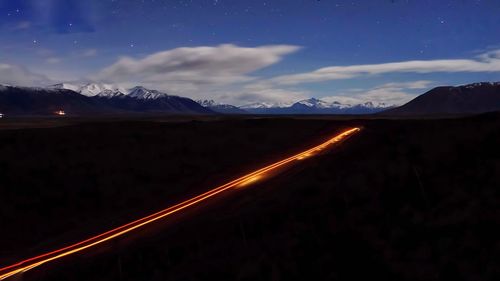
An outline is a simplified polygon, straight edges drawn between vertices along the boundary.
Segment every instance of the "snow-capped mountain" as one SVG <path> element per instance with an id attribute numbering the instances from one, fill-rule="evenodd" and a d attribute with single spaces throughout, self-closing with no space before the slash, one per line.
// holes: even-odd
<path id="1" fill-rule="evenodd" d="M 378 112 L 393 107 L 393 106 L 382 103 L 370 102 L 359 104 L 345 104 L 337 101 L 329 102 L 315 98 L 311 98 L 296 102 L 291 105 L 285 106 L 282 105 L 278 106 L 267 103 L 257 103 L 240 107 L 250 112 L 256 114 L 365 114 Z"/>
<path id="2" fill-rule="evenodd" d="M 104 114 L 154 113 L 167 114 L 215 114 L 212 110 L 201 106 L 189 98 L 167 95 L 158 91 L 150 90 L 140 87 L 133 88 L 130 95 L 125 94 L 118 88 L 110 86 L 92 85 L 87 84 L 82 86 L 67 84 L 58 84 L 44 88 L 6 86 L 0 87 L 0 108 L 4 114 L 11 115 L 52 115 L 57 111 L 65 111 L 67 116 L 95 115 Z"/>
<path id="3" fill-rule="evenodd" d="M 460 86 L 457 87 L 463 87 L 467 89 L 472 89 L 480 87 L 488 87 L 488 86 L 492 87 L 496 87 L 500 86 L 500 82 L 476 82 L 478 83 L 474 83 Z"/>
<path id="4" fill-rule="evenodd" d="M 58 84 L 52 85 L 46 88 L 49 88 L 47 89 L 63 90 L 63 89 L 70 90 L 77 92 L 81 92 L 80 91 L 81 86 L 76 85 L 68 83 L 60 83 Z"/>
<path id="5" fill-rule="evenodd" d="M 187 98 L 172 95 L 138 86 L 129 90 L 125 90 L 115 86 L 106 84 L 90 84 L 78 85 L 67 83 L 56 84 L 45 88 L 35 87 L 20 87 L 0 84 L 0 108 L 4 114 L 13 115 L 50 115 L 57 110 L 64 110 L 69 115 L 77 115 L 109 113 L 156 113 L 179 114 L 213 114 L 214 112 L 236 114 L 368 114 L 384 111 L 385 114 L 413 115 L 478 113 L 500 110 L 500 82 L 483 82 L 454 87 L 437 87 L 420 96 L 400 107 L 384 103 L 371 101 L 358 104 L 347 104 L 336 101 L 330 102 L 315 98 L 305 99 L 292 104 L 261 102 L 238 107 L 226 104 L 220 104 L 212 100 L 201 100 L 197 102 Z"/>
<path id="6" fill-rule="evenodd" d="M 206 108 L 208 108 L 216 112 L 227 114 L 248 114 L 248 112 L 242 109 L 232 105 L 228 104 L 224 104 L 218 103 L 213 100 L 197 100 L 197 102 L 201 105 Z"/>
<path id="7" fill-rule="evenodd" d="M 139 99 L 148 99 L 146 100 L 152 99 L 156 99 L 169 96 L 167 94 L 156 90 L 153 90 L 147 89 L 141 86 L 137 86 L 128 90 L 128 96 L 131 97 Z"/>
<path id="8" fill-rule="evenodd" d="M 99 95 L 102 96 L 106 96 L 109 94 L 113 96 L 115 96 L 117 92 L 123 93 L 124 94 L 126 93 L 125 89 L 109 84 L 102 84 L 91 83 L 84 85 L 80 88 L 78 92 L 83 95 L 88 96 L 90 97 Z"/>
<path id="9" fill-rule="evenodd" d="M 61 84 L 56 84 L 48 87 L 48 89 L 55 89 L 59 90 L 63 89 L 70 90 L 74 91 L 88 97 L 100 96 L 101 97 L 111 97 L 120 96 L 120 92 L 123 95 L 127 94 L 127 91 L 124 89 L 111 84 L 90 83 L 79 85 L 68 83 L 59 83 Z"/>
<path id="10" fill-rule="evenodd" d="M 371 102 L 366 102 L 358 105 L 368 108 L 371 108 L 376 109 L 380 108 L 385 109 L 395 107 L 397 106 L 393 104 L 389 104 L 381 102 L 373 102 L 369 101 Z"/>
<path id="11" fill-rule="evenodd" d="M 221 104 L 217 103 L 213 100 L 196 100 L 196 102 L 197 102 L 201 105 L 205 107 L 211 107 L 220 105 Z"/>
<path id="12" fill-rule="evenodd" d="M 333 107 L 333 104 L 329 103 L 319 99 L 313 98 L 308 99 L 299 101 L 292 105 L 293 106 L 299 107 L 301 106 L 309 108 L 329 108 Z"/>
<path id="13" fill-rule="evenodd" d="M 94 96 L 98 97 L 113 98 L 119 97 L 123 97 L 127 95 L 122 92 L 123 91 L 115 90 L 111 90 L 107 89 L 102 91 L 96 95 Z"/>
<path id="14" fill-rule="evenodd" d="M 276 108 L 282 108 L 287 107 L 291 105 L 290 103 L 280 103 L 262 102 L 257 102 L 255 103 L 247 104 L 239 107 L 239 108 L 244 109 L 257 109 Z"/>
<path id="15" fill-rule="evenodd" d="M 141 86 L 137 86 L 127 90 L 127 89 L 114 85 L 110 84 L 98 83 L 91 83 L 80 85 L 73 84 L 69 83 L 61 83 L 47 87 L 50 89 L 65 89 L 74 91 L 88 97 L 106 97 L 111 98 L 115 97 L 128 96 L 132 98 L 141 99 L 147 100 L 156 99 L 169 96 L 167 94 L 156 90 L 151 90 Z"/>

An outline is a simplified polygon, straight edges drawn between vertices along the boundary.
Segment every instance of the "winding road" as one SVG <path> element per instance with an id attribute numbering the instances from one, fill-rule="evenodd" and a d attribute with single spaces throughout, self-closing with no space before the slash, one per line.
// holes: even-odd
<path id="1" fill-rule="evenodd" d="M 80 242 L 27 259 L 5 267 L 0 268 L 0 281 L 35 268 L 44 264 L 72 255 L 103 243 L 143 227 L 154 222 L 165 218 L 195 205 L 199 204 L 231 189 L 244 187 L 258 181 L 262 180 L 271 173 L 290 166 L 297 161 L 301 161 L 318 154 L 320 152 L 335 145 L 360 131 L 360 128 L 350 128 L 331 138 L 327 141 L 307 150 L 262 168 L 203 193 L 158 212 L 113 229 Z"/>

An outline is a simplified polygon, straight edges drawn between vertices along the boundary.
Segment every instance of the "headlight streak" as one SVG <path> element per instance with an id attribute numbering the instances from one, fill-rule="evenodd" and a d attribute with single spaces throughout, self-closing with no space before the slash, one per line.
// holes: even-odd
<path id="1" fill-rule="evenodd" d="M 352 128 L 341 133 L 321 144 L 310 149 L 255 171 L 201 194 L 158 212 L 140 219 L 134 221 L 93 237 L 57 250 L 52 251 L 14 264 L 0 269 L 0 280 L 2 280 L 22 272 L 25 272 L 46 263 L 79 252 L 110 240 L 123 235 L 129 232 L 178 212 L 208 199 L 223 192 L 231 189 L 244 187 L 262 179 L 267 173 L 294 161 L 299 161 L 313 156 L 330 145 L 339 142 L 360 131 L 360 128 Z"/>

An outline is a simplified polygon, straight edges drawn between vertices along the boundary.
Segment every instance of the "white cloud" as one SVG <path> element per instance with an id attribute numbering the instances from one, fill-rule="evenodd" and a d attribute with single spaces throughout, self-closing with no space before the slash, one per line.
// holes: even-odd
<path id="1" fill-rule="evenodd" d="M 298 50 L 298 46 L 284 45 L 276 45 L 256 47 L 241 47 L 229 44 L 212 47 L 187 47 L 164 51 L 152 54 L 140 59 L 123 57 L 91 78 L 98 80 L 117 83 L 121 82 L 156 85 L 162 90 L 179 89 L 204 89 L 203 87 L 215 85 L 219 86 L 250 81 L 255 78 L 248 74 L 279 62 L 284 56 Z"/>
<path id="2" fill-rule="evenodd" d="M 82 51 L 80 55 L 83 57 L 92 57 L 97 55 L 97 49 L 87 49 L 83 51 Z"/>
<path id="3" fill-rule="evenodd" d="M 254 103 L 261 102 L 278 105 L 290 105 L 299 100 L 305 99 L 311 96 L 309 91 L 293 89 L 265 88 L 253 87 L 251 84 L 242 88 L 241 90 L 228 92 L 225 94 L 218 96 L 218 100 L 223 101 L 221 102 L 232 104 L 238 106 Z"/>
<path id="4" fill-rule="evenodd" d="M 61 58 L 55 57 L 50 57 L 45 60 L 45 61 L 50 64 L 56 64 L 61 62 Z"/>
<path id="5" fill-rule="evenodd" d="M 347 93 L 321 98 L 324 100 L 330 102 L 336 101 L 349 104 L 358 104 L 368 102 L 383 103 L 389 105 L 400 105 L 405 103 L 416 97 L 416 94 L 410 92 L 413 90 L 420 90 L 429 89 L 434 82 L 425 80 L 397 83 L 389 83 L 377 86 L 373 88 L 363 90 L 359 89 L 355 89 L 351 91 L 346 91 Z"/>
<path id="6" fill-rule="evenodd" d="M 44 75 L 34 73 L 27 69 L 21 66 L 15 65 L 10 64 L 0 63 L 0 83 L 23 86 L 37 86 L 46 85 L 51 83 L 50 79 Z"/>
<path id="7" fill-rule="evenodd" d="M 254 72 L 277 63 L 287 55 L 297 51 L 301 47 L 290 45 L 275 45 L 255 47 L 243 47 L 229 44 L 227 45 L 177 48 L 151 54 L 141 58 L 123 57 L 107 67 L 84 79 L 75 79 L 81 82 L 99 82 L 112 83 L 125 88 L 138 85 L 196 99 L 212 98 L 222 102 L 240 105 L 256 102 L 287 104 L 316 95 L 305 87 L 294 86 L 299 84 L 341 79 L 348 79 L 370 75 L 407 72 L 420 73 L 443 72 L 500 72 L 500 50 L 491 51 L 470 59 L 433 60 L 423 61 L 406 61 L 389 63 L 325 67 L 312 72 L 279 76 L 273 78 L 257 77 Z M 351 89 L 335 95 L 321 98 L 330 101 L 337 101 L 354 104 L 369 101 L 390 104 L 402 104 L 414 98 L 417 93 L 421 93 L 435 83 L 428 81 L 413 81 L 400 83 L 389 83 L 368 89 Z M 46 67 L 40 71 L 41 75 L 19 66 L 0 63 L 0 82 L 17 85 L 36 86 L 63 81 L 53 81 L 45 75 L 62 79 L 66 73 L 53 73 Z M 61 59 L 51 50 L 41 50 L 37 53 L 49 63 L 58 63 Z M 91 57 L 98 53 L 94 48 L 72 53 L 72 57 Z"/>
<path id="8" fill-rule="evenodd" d="M 450 73 L 461 72 L 500 72 L 500 50 L 495 50 L 478 56 L 474 59 L 455 59 L 433 60 L 417 60 L 388 63 L 344 66 L 334 66 L 321 68 L 312 72 L 280 76 L 269 80 L 274 83 L 288 85 L 344 79 L 349 79 L 361 76 L 391 73 L 423 73 L 446 72 Z"/>

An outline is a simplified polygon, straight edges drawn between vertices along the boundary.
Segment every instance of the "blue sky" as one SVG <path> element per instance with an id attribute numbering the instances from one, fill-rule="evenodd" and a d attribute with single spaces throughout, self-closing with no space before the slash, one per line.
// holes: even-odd
<path id="1" fill-rule="evenodd" d="M 140 84 L 175 94 L 196 98 L 210 98 L 239 105 L 254 102 L 289 102 L 304 98 L 315 97 L 352 103 L 371 100 L 388 103 L 402 103 L 436 85 L 451 85 L 482 81 L 499 81 L 500 70 L 500 0 L 366 0 L 362 1 L 306 0 L 274 0 L 270 1 L 244 0 L 153 0 L 0 0 L 0 83 L 39 86 L 62 82 L 94 82 L 118 84 L 124 87 Z"/>

